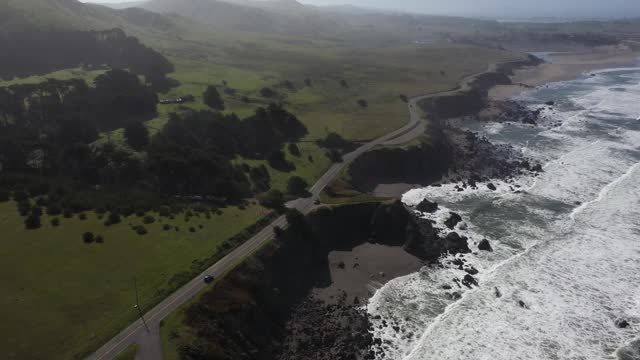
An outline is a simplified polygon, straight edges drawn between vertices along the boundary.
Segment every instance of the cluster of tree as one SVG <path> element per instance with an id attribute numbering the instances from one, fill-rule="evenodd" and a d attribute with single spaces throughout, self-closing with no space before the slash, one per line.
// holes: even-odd
<path id="1" fill-rule="evenodd" d="M 37 174 L 50 177 L 63 176 L 84 180 L 89 183 L 109 183 L 109 178 L 118 177 L 113 170 L 109 175 L 102 172 L 110 167 L 126 172 L 135 171 L 136 164 L 127 162 L 126 156 L 109 147 L 99 150 L 89 145 L 97 139 L 99 133 L 140 123 L 156 116 L 156 95 L 133 74 L 123 70 L 112 70 L 95 79 L 95 87 L 89 87 L 83 80 L 70 80 L 66 81 L 50 80 L 36 85 L 16 85 L 0 89 L 0 158 L 3 173 Z M 135 139 L 136 147 L 144 145 L 144 135 L 139 139 L 132 135 L 136 131 L 128 131 L 128 138 Z"/>
<path id="2" fill-rule="evenodd" d="M 277 104 L 257 109 L 254 115 L 242 121 L 235 116 L 206 111 L 172 115 L 164 129 L 151 139 L 143 123 L 156 115 L 156 95 L 134 75 L 122 70 L 112 70 L 97 78 L 93 88 L 80 80 L 58 81 L 51 80 L 35 85 L 23 85 L 0 88 L 0 198 L 6 198 L 13 193 L 25 194 L 23 200 L 45 198 L 54 213 L 77 213 L 101 207 L 117 209 L 105 222 L 117 224 L 118 216 L 155 208 L 163 203 L 172 203 L 175 197 L 197 197 L 219 205 L 241 202 L 244 198 L 270 189 L 270 175 L 265 167 L 243 169 L 231 162 L 238 154 L 246 158 L 287 162 L 282 152 L 286 144 L 296 142 L 307 133 L 306 127 L 294 116 Z M 124 127 L 128 143 L 137 150 L 146 150 L 148 156 L 142 157 L 111 144 L 95 145 L 99 132 Z M 23 204 L 23 216 L 31 215 L 31 204 Z M 31 218 L 34 227 L 39 219 Z"/>
<path id="3" fill-rule="evenodd" d="M 354 150 L 357 146 L 356 144 L 345 139 L 338 134 L 331 132 L 323 139 L 315 141 L 319 146 L 327 149 L 326 155 L 332 162 L 337 163 L 342 162 L 342 156 L 347 153 Z"/>
<path id="4" fill-rule="evenodd" d="M 101 66 L 105 64 L 113 68 L 127 68 L 133 73 L 145 76 L 147 82 L 154 85 L 159 89 L 165 89 L 173 84 L 164 76 L 175 68 L 164 56 L 154 50 L 141 44 L 136 38 L 128 36 L 120 29 L 113 29 L 104 31 L 56 31 L 26 30 L 4 33 L 0 37 L 0 46 L 5 54 L 12 54 L 0 57 L 0 78 L 8 79 L 25 76 L 46 74 L 58 70 L 80 66 Z"/>
<path id="5" fill-rule="evenodd" d="M 208 86 L 203 96 L 204 102 L 207 105 L 211 108 L 220 111 L 224 111 L 225 109 L 224 102 L 221 97 L 216 87 L 214 86 Z"/>
<path id="6" fill-rule="evenodd" d="M 161 190 L 169 193 L 206 195 L 234 200 L 238 200 L 251 194 L 251 186 L 242 168 L 232 164 L 232 159 L 237 155 L 253 159 L 268 159 L 271 164 L 274 154 L 278 159 L 286 142 L 295 141 L 307 133 L 306 127 L 294 116 L 278 105 L 273 104 L 265 108 L 256 109 L 256 114 L 242 121 L 235 116 L 203 111 L 190 113 L 181 118 L 173 114 L 164 129 L 157 134 L 149 148 L 149 168 L 157 180 Z M 260 192 L 266 190 L 269 185 L 270 178 L 266 169 L 257 168 L 250 174 L 254 182 L 254 190 Z M 278 164 L 282 159 L 274 160 Z"/>

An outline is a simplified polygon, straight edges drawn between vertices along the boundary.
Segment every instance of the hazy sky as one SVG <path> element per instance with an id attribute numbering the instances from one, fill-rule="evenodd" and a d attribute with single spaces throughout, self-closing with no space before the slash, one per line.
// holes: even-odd
<path id="1" fill-rule="evenodd" d="M 484 16 L 501 18 L 526 17 L 558 17 L 562 18 L 573 17 L 601 18 L 606 17 L 640 17 L 640 0 L 298 0 L 304 3 L 323 5 L 351 4 L 364 7 L 371 7 L 425 13 L 459 15 Z M 124 2 L 132 0 L 89 0 L 93 2 Z"/>

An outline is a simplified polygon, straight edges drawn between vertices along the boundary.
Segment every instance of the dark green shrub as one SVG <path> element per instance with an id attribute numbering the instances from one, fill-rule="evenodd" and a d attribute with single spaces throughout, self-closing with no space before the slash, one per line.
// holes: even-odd
<path id="1" fill-rule="evenodd" d="M 156 220 L 153 216 L 149 215 L 148 215 L 143 218 L 143 223 L 146 224 L 151 224 L 155 222 Z"/>
<path id="2" fill-rule="evenodd" d="M 306 196 L 308 192 L 307 191 L 308 183 L 302 178 L 298 176 L 293 176 L 288 180 L 287 189 L 287 193 L 298 196 Z"/>
<path id="3" fill-rule="evenodd" d="M 31 214 L 39 217 L 43 215 L 43 212 L 41 207 L 36 205 L 34 205 L 31 210 Z"/>
<path id="4" fill-rule="evenodd" d="M 58 217 L 54 217 L 56 218 L 51 219 L 51 225 L 54 227 L 56 227 L 60 225 L 60 219 Z"/>
<path id="5" fill-rule="evenodd" d="M 95 242 L 98 243 L 104 243 L 104 239 L 102 235 L 98 235 L 95 239 Z"/>
<path id="6" fill-rule="evenodd" d="M 25 228 L 29 230 L 32 230 L 37 229 L 41 227 L 41 220 L 40 216 L 32 213 L 25 220 Z"/>
<path id="7" fill-rule="evenodd" d="M 108 216 L 106 221 L 105 222 L 105 226 L 109 226 L 117 224 L 121 222 L 121 218 L 119 214 L 115 212 L 111 212 Z"/>
<path id="8" fill-rule="evenodd" d="M 82 236 L 84 243 L 90 243 L 94 242 L 95 238 L 93 233 L 91 232 L 85 232 Z"/>
<path id="9" fill-rule="evenodd" d="M 148 232 L 146 228 L 142 225 L 139 225 L 134 228 L 135 232 L 139 235 L 146 235 Z"/>
<path id="10" fill-rule="evenodd" d="M 284 207 L 284 195 L 280 190 L 274 189 L 262 194 L 258 197 L 259 203 L 264 207 L 271 209 L 280 209 Z"/>
<path id="11" fill-rule="evenodd" d="M 171 214 L 171 209 L 170 207 L 166 205 L 163 205 L 158 208 L 158 213 L 160 216 L 167 217 Z"/>

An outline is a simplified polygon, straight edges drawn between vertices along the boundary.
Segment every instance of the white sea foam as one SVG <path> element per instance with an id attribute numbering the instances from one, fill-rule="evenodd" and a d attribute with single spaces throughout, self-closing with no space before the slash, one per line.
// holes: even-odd
<path id="1" fill-rule="evenodd" d="M 516 179 L 524 191 L 516 193 L 509 182 L 493 181 L 498 190 L 492 191 L 479 182 L 477 190 L 454 191 L 455 184 L 411 190 L 402 197 L 405 204 L 415 206 L 425 198 L 439 202 L 441 209 L 434 214 L 423 215 L 441 226 L 451 210 L 461 214 L 469 227 L 455 230 L 468 238 L 474 254 L 464 255 L 466 263 L 478 269 L 480 286 L 472 289 L 458 288 L 452 281 L 465 273 L 444 260 L 445 268 L 424 268 L 419 272 L 391 281 L 374 294 L 366 309 L 373 315 L 379 315 L 373 335 L 384 339 L 385 359 L 613 359 L 640 360 L 640 270 L 640 129 L 636 119 L 640 111 L 640 72 L 628 70 L 597 71 L 595 76 L 572 82 L 559 83 L 523 96 L 535 108 L 550 98 L 558 99 L 556 109 L 546 115 L 548 123 L 561 122 L 562 126 L 541 130 L 512 127 L 491 127 L 485 136 L 509 140 L 545 167 L 540 177 Z M 491 253 L 478 251 L 475 242 L 488 237 L 495 251 Z M 632 323 L 629 328 L 619 329 L 614 324 L 621 317 Z M 401 331 L 381 326 L 382 321 L 401 327 Z M 453 291 L 462 295 L 458 301 L 451 298 Z M 443 289 L 443 285 L 453 285 L 453 290 Z M 503 296 L 496 298 L 495 287 Z"/>

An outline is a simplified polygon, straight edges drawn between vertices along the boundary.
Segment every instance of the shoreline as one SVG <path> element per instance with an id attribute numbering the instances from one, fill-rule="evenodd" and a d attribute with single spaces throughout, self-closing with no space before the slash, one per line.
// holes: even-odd
<path id="1" fill-rule="evenodd" d="M 533 90 L 537 88 L 558 82 L 574 80 L 587 73 L 600 70 L 636 66 L 640 66 L 640 52 L 617 48 L 604 47 L 593 49 L 589 51 L 553 52 L 545 55 L 545 59 L 552 61 L 513 70 L 513 74 L 509 76 L 513 84 L 508 85 L 494 85 L 489 88 L 485 106 L 472 115 L 446 119 L 447 122 L 463 121 L 467 118 L 474 118 L 489 122 L 497 120 L 502 114 L 503 120 L 506 113 L 507 117 L 510 112 L 523 110 L 513 108 L 513 99 L 524 92 Z M 379 183 L 371 193 L 372 196 L 400 199 L 405 192 L 417 187 L 427 186 L 430 184 L 418 184 L 407 182 L 398 182 L 396 183 Z M 441 181 L 452 181 L 451 176 Z"/>
<path id="2" fill-rule="evenodd" d="M 511 78 L 513 85 L 496 85 L 489 92 L 489 99 L 494 100 L 509 100 L 523 92 L 542 86 L 557 82 L 574 80 L 591 71 L 640 65 L 640 52 L 615 48 L 602 48 L 590 51 L 572 52 L 560 52 L 550 53 L 544 57 L 553 61 L 534 66 L 515 70 Z"/>

